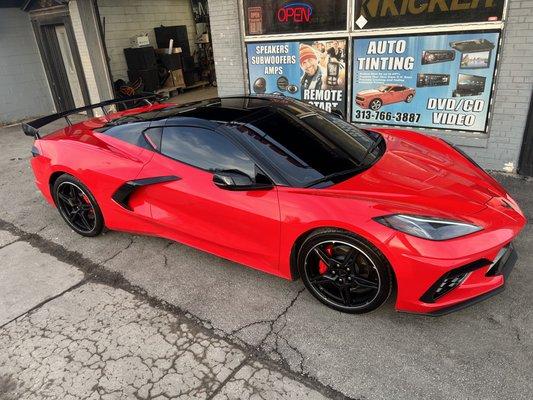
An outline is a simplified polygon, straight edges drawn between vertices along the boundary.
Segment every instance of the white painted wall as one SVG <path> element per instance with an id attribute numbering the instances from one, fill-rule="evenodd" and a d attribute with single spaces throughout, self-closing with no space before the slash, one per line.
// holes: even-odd
<path id="1" fill-rule="evenodd" d="M 130 47 L 130 40 L 132 36 L 148 33 L 151 45 L 157 47 L 153 28 L 160 26 L 186 25 L 192 54 L 195 48 L 195 38 L 196 34 L 190 0 L 98 0 L 98 6 L 101 19 L 105 18 L 105 41 L 110 61 L 110 68 L 113 80 L 122 79 L 127 80 L 127 68 L 123 50 L 125 48 Z"/>
<path id="2" fill-rule="evenodd" d="M 241 50 L 242 42 L 242 34 L 240 29 L 238 0 L 208 0 L 211 28 L 218 92 L 220 96 L 240 95 L 245 93 L 245 75 L 243 61 L 243 55 Z"/>
<path id="3" fill-rule="evenodd" d="M 28 14 L 17 8 L 1 8 L 0 13 L 0 125 L 8 124 L 54 112 L 54 106 L 30 20 Z"/>
<path id="4" fill-rule="evenodd" d="M 71 0 L 68 5 L 72 26 L 76 40 L 78 50 L 89 94 L 91 105 L 101 101 L 91 60 L 89 54 L 89 49 L 83 28 L 79 9 L 78 8 L 78 0 Z"/>

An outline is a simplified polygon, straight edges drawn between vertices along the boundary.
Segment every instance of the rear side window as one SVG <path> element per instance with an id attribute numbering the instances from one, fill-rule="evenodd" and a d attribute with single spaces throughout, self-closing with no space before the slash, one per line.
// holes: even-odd
<path id="1" fill-rule="evenodd" d="M 248 155 L 223 135 L 214 131 L 203 128 L 187 126 L 164 127 L 161 145 L 161 153 L 176 160 L 196 167 L 205 170 L 213 172 L 220 170 L 238 170 L 247 174 L 251 177 L 255 177 L 255 164 Z"/>
<path id="2" fill-rule="evenodd" d="M 146 140 L 153 149 L 157 151 L 161 151 L 162 131 L 162 127 L 154 127 L 148 129 L 144 131 L 144 136 Z"/>
<path id="3" fill-rule="evenodd" d="M 107 125 L 101 128 L 95 129 L 97 131 L 120 140 L 127 142 L 131 144 L 145 148 L 150 148 L 147 144 L 145 138 L 142 134 L 145 129 L 149 127 L 150 122 L 132 122 L 119 125 Z"/>

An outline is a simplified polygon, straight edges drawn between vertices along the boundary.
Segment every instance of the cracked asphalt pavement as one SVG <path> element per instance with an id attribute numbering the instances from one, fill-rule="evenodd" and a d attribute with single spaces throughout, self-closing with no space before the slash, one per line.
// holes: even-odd
<path id="1" fill-rule="evenodd" d="M 504 293 L 465 310 L 440 318 L 395 313 L 393 298 L 375 312 L 360 316 L 342 314 L 322 306 L 304 289 L 302 283 L 285 281 L 164 239 L 111 232 L 93 239 L 82 238 L 71 231 L 35 188 L 29 163 L 31 142 L 16 126 L 0 129 L 0 145 L 5 155 L 0 159 L 0 399 L 49 398 L 215 398 L 219 399 L 264 398 L 318 399 L 323 398 L 394 399 L 433 398 L 529 399 L 533 390 L 533 294 L 532 288 L 533 237 L 530 223 L 515 244 L 520 257 Z M 533 181 L 497 174 L 497 178 L 521 204 L 530 221 L 533 214 Z"/>

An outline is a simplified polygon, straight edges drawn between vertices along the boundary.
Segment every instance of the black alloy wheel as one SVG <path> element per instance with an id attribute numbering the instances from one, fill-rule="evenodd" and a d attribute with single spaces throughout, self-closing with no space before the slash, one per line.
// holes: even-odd
<path id="1" fill-rule="evenodd" d="M 374 310 L 384 303 L 390 294 L 392 287 L 392 282 L 390 266 L 386 260 L 376 248 L 364 240 L 350 233 L 336 230 L 318 232 L 307 239 L 301 247 L 298 258 L 298 265 L 300 274 L 306 287 L 317 299 L 331 308 L 348 313 L 364 313 Z"/>
<path id="2" fill-rule="evenodd" d="M 414 95 L 413 94 L 409 94 L 406 99 L 405 102 L 407 103 L 411 103 L 414 97 Z"/>
<path id="3" fill-rule="evenodd" d="M 84 184 L 75 178 L 66 174 L 59 177 L 54 184 L 53 190 L 53 194 L 56 205 L 62 217 L 73 230 L 81 235 L 91 237 L 96 236 L 102 232 L 104 225 L 103 216 L 94 197 Z"/>

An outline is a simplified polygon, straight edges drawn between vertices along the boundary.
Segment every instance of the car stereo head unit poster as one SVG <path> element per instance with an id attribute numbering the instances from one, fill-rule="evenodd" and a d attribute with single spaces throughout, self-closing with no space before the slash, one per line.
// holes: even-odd
<path id="1" fill-rule="evenodd" d="M 370 37 L 358 38 L 353 40 L 353 63 L 352 122 L 478 132 L 486 132 L 488 116 L 500 36 L 499 31 L 489 31 L 485 30 L 464 33 Z"/>
<path id="2" fill-rule="evenodd" d="M 505 0 L 355 0 L 355 29 L 369 29 L 399 27 L 431 25 L 457 23 L 502 21 Z"/>
<path id="3" fill-rule="evenodd" d="M 280 94 L 299 99 L 316 106 L 329 112 L 336 109 L 346 116 L 346 96 L 347 90 L 346 75 L 347 39 L 325 39 L 323 40 L 286 41 L 251 43 L 247 43 L 247 51 L 250 93 L 255 94 Z"/>

